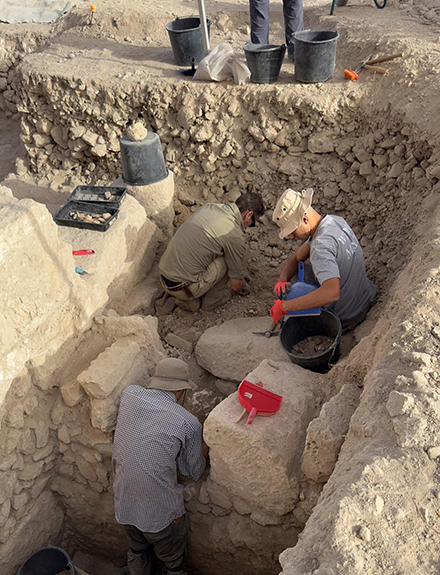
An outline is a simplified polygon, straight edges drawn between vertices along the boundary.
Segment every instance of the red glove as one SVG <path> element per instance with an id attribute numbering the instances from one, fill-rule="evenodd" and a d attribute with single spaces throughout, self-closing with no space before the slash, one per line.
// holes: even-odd
<path id="1" fill-rule="evenodd" d="M 284 291 L 285 293 L 287 286 L 290 286 L 290 282 L 286 281 L 282 281 L 280 280 L 275 283 L 274 290 L 275 294 L 279 297 L 282 297 Z"/>
<path id="2" fill-rule="evenodd" d="M 273 322 L 277 324 L 280 320 L 287 312 L 283 309 L 282 304 L 282 300 L 275 300 L 273 306 L 270 311 L 270 314 L 272 318 Z"/>

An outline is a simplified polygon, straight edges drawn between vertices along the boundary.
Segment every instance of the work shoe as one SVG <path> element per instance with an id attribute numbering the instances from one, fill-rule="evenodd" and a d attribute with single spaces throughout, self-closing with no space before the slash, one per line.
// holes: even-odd
<path id="1" fill-rule="evenodd" d="M 201 304 L 201 302 L 200 298 L 194 298 L 196 299 L 188 300 L 180 300 L 176 299 L 176 303 L 178 307 L 186 311 L 194 312 L 198 312 L 200 308 Z"/>

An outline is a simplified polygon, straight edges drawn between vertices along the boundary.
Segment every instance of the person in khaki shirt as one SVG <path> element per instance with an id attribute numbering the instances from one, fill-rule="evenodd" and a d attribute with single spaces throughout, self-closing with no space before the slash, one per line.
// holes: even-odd
<path id="1" fill-rule="evenodd" d="M 263 201 L 258 194 L 248 192 L 240 196 L 235 203 L 225 204 L 208 203 L 196 210 L 194 214 L 183 223 L 174 235 L 160 261 L 159 268 L 162 286 L 166 292 L 175 297 L 179 306 L 190 311 L 198 311 L 201 305 L 202 309 L 207 311 L 212 310 L 228 301 L 232 294 L 232 290 L 240 294 L 249 293 L 249 287 L 245 279 L 245 229 L 254 226 L 265 212 Z"/>

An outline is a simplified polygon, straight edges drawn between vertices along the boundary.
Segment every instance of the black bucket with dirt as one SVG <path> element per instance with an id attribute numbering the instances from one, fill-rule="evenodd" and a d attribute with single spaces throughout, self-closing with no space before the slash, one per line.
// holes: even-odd
<path id="1" fill-rule="evenodd" d="M 67 553 L 59 547 L 50 547 L 42 548 L 29 557 L 18 570 L 17 575 L 56 575 L 60 574 L 65 575 L 76 575 L 76 571 Z"/>
<path id="2" fill-rule="evenodd" d="M 320 30 L 306 30 L 294 32 L 294 38 L 295 80 L 304 83 L 316 83 L 325 82 L 333 77 L 336 57 L 336 46 L 339 35 L 337 30 L 330 31 Z"/>
<path id="3" fill-rule="evenodd" d="M 331 310 L 323 308 L 319 316 L 300 316 L 287 318 L 282 327 L 280 334 L 280 343 L 292 362 L 304 368 L 315 372 L 326 373 L 339 358 L 342 329 L 341 323 L 337 315 Z"/>
<path id="4" fill-rule="evenodd" d="M 254 44 L 249 42 L 245 44 L 244 49 L 247 64 L 251 73 L 251 81 L 255 83 L 272 83 L 278 80 L 286 49 L 286 45 Z"/>
<path id="5" fill-rule="evenodd" d="M 188 17 L 184 18 L 178 18 L 166 25 L 173 53 L 174 60 L 177 65 L 188 66 L 193 62 L 196 64 L 205 57 L 205 53 L 201 25 L 201 21 L 199 17 Z M 206 19 L 208 34 L 212 20 Z"/>

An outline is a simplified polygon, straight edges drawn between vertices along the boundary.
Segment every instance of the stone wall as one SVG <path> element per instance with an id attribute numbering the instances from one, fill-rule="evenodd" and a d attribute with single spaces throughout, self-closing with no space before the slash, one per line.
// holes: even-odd
<path id="1" fill-rule="evenodd" d="M 0 439 L 0 571 L 9 575 L 33 551 L 46 544 L 60 543 L 68 515 L 70 528 L 89 526 L 103 525 L 112 521 L 112 497 L 102 492 L 109 489 L 111 438 L 121 389 L 133 381 L 144 379 L 163 355 L 154 319 L 132 317 L 125 322 L 116 315 L 92 321 L 112 300 L 116 301 L 146 275 L 154 261 L 157 244 L 157 229 L 134 198 L 127 198 L 114 225 L 104 233 L 57 227 L 46 207 L 29 199 L 16 200 L 8 188 L 2 187 L 0 191 L 0 207 L 2 258 L 1 272 L 2 298 L 0 380 L 1 427 Z M 96 375 L 103 360 L 106 364 L 105 390 L 95 391 L 103 381 Z M 94 255 L 74 258 L 71 251 L 86 247 L 95 250 Z M 86 277 L 75 273 L 75 265 L 83 266 L 89 273 Z M 85 370 L 84 379 L 77 378 Z"/>
<path id="2" fill-rule="evenodd" d="M 23 143 L 27 149 L 30 172 L 38 173 L 38 182 L 64 190 L 78 183 L 113 180 L 120 173 L 119 140 L 129 122 L 141 115 L 146 126 L 160 135 L 168 165 L 174 172 L 178 189 L 175 207 L 178 223 L 183 221 L 198 205 L 207 201 L 233 201 L 246 189 L 261 193 L 269 209 L 273 207 L 277 197 L 288 185 L 298 190 L 311 185 L 315 190 L 314 205 L 321 211 L 343 215 L 352 226 L 364 249 L 369 271 L 377 282 L 386 284 L 402 266 L 404 256 L 409 253 L 414 210 L 440 177 L 438 152 L 434 152 L 434 140 L 423 138 L 415 127 L 409 128 L 400 114 L 387 106 L 379 109 L 352 95 L 350 99 L 336 93 L 332 103 L 313 92 L 302 94 L 288 86 L 265 87 L 183 84 L 177 89 L 170 83 L 146 83 L 126 77 L 122 83 L 112 76 L 106 85 L 98 82 L 85 83 L 73 76 L 48 77 L 34 55 L 30 55 L 16 70 L 13 81 L 22 114 Z M 279 246 L 274 233 L 265 248 L 256 246 L 269 263 L 277 258 Z"/>

